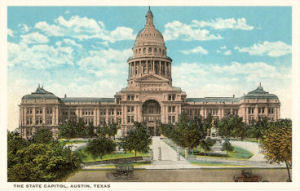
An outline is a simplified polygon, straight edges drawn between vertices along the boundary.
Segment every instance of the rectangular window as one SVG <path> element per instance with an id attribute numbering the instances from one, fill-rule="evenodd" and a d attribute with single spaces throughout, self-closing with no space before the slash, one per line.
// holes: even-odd
<path id="1" fill-rule="evenodd" d="M 128 113 L 133 112 L 134 112 L 134 106 L 127 106 L 127 111 Z"/>
<path id="2" fill-rule="evenodd" d="M 266 108 L 262 107 L 260 108 L 258 108 L 258 113 L 264 113 L 264 109 Z"/>
<path id="3" fill-rule="evenodd" d="M 127 95 L 127 101 L 134 101 L 134 95 Z"/>
<path id="4" fill-rule="evenodd" d="M 174 101 L 175 99 L 175 94 L 168 94 L 168 100 L 170 101 Z"/>
<path id="5" fill-rule="evenodd" d="M 175 123 L 175 116 L 172 116 L 172 123 Z"/>

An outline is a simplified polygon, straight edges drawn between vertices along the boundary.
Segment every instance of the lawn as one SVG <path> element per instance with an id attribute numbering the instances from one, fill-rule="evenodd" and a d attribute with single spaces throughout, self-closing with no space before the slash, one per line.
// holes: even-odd
<path id="1" fill-rule="evenodd" d="M 228 156 L 229 158 L 240 159 L 248 159 L 252 157 L 253 155 L 252 153 L 242 148 L 238 147 L 234 147 L 234 150 L 230 152 L 228 152 Z"/>
<path id="2" fill-rule="evenodd" d="M 227 156 L 204 156 L 196 155 L 196 158 L 207 158 L 205 157 L 209 158 L 214 159 L 212 158 L 219 159 L 231 159 L 236 160 L 236 159 L 240 160 L 241 159 L 245 160 L 250 158 L 254 155 L 252 153 L 242 148 L 238 147 L 234 147 L 234 150 L 227 153 Z"/>
<path id="3" fill-rule="evenodd" d="M 248 167 L 244 165 L 237 165 L 225 163 L 216 161 L 209 161 L 211 162 L 205 161 L 193 161 L 191 162 L 193 165 L 208 166 L 223 167 Z"/>
<path id="4" fill-rule="evenodd" d="M 135 156 L 134 152 L 128 153 L 128 152 L 126 153 L 114 152 L 110 154 L 104 155 L 101 160 L 101 158 L 93 158 L 92 155 L 86 152 L 86 148 L 84 148 L 77 151 L 77 153 L 79 153 L 81 155 L 83 163 L 84 162 L 91 162 L 107 160 L 116 159 L 126 158 L 135 157 Z M 138 156 L 147 157 L 151 155 L 148 153 L 141 153 L 137 152 L 136 154 L 137 158 Z"/>
<path id="5" fill-rule="evenodd" d="M 67 145 L 81 143 L 87 143 L 88 141 L 88 139 L 59 139 L 60 144 L 61 143 L 65 143 Z"/>

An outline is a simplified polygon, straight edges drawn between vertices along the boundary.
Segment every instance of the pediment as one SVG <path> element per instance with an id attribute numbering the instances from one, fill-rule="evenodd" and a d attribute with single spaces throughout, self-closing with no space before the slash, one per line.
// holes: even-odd
<path id="1" fill-rule="evenodd" d="M 148 82 L 146 81 L 153 82 L 168 82 L 168 79 L 162 77 L 154 74 L 154 75 L 152 74 L 148 74 L 150 75 L 143 76 L 135 80 L 139 81 Z"/>

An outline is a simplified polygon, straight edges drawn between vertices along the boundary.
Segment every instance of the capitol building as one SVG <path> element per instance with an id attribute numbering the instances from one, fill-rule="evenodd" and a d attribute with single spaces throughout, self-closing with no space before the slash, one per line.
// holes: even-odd
<path id="1" fill-rule="evenodd" d="M 128 67 L 128 86 L 122 89 L 111 98 L 73 97 L 66 97 L 61 98 L 39 86 L 34 93 L 23 96 L 19 108 L 19 129 L 23 138 L 30 138 L 38 128 L 49 128 L 53 131 L 53 136 L 57 138 L 59 125 L 69 120 L 77 120 L 81 118 L 88 124 L 92 123 L 95 127 L 107 124 L 117 123 L 123 135 L 132 127 L 135 121 L 141 122 L 145 123 L 151 135 L 160 135 L 160 124 L 175 124 L 182 113 L 186 113 L 189 117 L 207 117 L 209 114 L 216 118 L 220 119 L 227 115 L 233 114 L 242 117 L 244 122 L 247 123 L 252 120 L 258 120 L 263 117 L 267 117 L 271 120 L 278 120 L 280 117 L 280 102 L 277 96 L 264 90 L 261 84 L 255 89 L 241 97 L 218 97 L 188 98 L 185 92 L 180 88 L 172 86 L 172 59 L 167 56 L 167 49 L 162 35 L 155 27 L 153 21 L 153 15 L 150 8 L 146 14 L 146 22 L 145 26 L 137 35 L 133 49 L 133 56 L 127 59 Z"/>

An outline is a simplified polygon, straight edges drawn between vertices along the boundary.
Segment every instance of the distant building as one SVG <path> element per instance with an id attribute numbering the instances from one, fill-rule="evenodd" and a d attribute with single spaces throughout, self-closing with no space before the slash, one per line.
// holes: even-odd
<path id="1" fill-rule="evenodd" d="M 134 121 L 145 122 L 149 130 L 152 135 L 159 135 L 159 127 L 161 123 L 176 123 L 179 117 L 183 112 L 192 117 L 200 116 L 205 117 L 210 114 L 215 118 L 222 118 L 227 115 L 232 114 L 236 114 L 243 118 L 244 122 L 248 123 L 252 120 L 257 120 L 263 117 L 267 117 L 272 120 L 278 120 L 280 117 L 280 102 L 277 96 L 266 92 L 261 85 L 252 91 L 240 98 L 232 97 L 216 97 L 194 98 L 187 98 L 186 93 L 179 88 L 172 86 L 172 59 L 167 56 L 167 49 L 162 35 L 155 27 L 153 23 L 153 15 L 149 7 L 146 17 L 146 23 L 144 28 L 138 34 L 133 49 L 133 57 L 128 58 L 128 86 L 115 94 L 114 98 L 63 97 L 62 99 L 58 97 L 39 86 L 36 91 L 28 95 L 23 96 L 20 106 L 20 123 L 19 125 L 21 133 L 24 138 L 29 138 L 33 135 L 37 128 L 50 128 L 56 138 L 58 131 L 58 126 L 68 120 L 83 118 L 86 124 L 91 123 L 95 126 L 103 125 L 106 123 L 117 123 L 121 128 L 124 135 L 127 131 L 133 125 Z"/>

